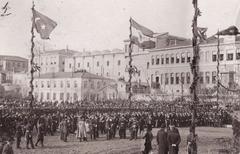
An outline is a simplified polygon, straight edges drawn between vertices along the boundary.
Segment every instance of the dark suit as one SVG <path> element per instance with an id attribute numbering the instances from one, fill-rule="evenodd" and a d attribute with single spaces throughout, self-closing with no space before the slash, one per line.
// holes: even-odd
<path id="1" fill-rule="evenodd" d="M 157 138 L 155 139 L 157 139 L 158 149 L 158 154 L 167 154 L 168 152 L 168 147 L 167 134 L 164 129 L 165 128 L 161 128 L 158 132 L 157 134 Z"/>
<path id="2" fill-rule="evenodd" d="M 173 128 L 173 130 L 171 130 L 168 132 L 168 136 L 169 150 L 169 154 L 178 154 L 179 149 L 179 145 L 181 141 L 181 138 L 179 132 L 177 128 Z M 174 143 L 175 145 L 175 146 L 173 145 Z"/>

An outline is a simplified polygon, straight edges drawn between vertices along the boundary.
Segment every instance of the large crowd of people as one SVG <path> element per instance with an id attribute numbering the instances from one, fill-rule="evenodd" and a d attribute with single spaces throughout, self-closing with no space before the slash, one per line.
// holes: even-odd
<path id="1" fill-rule="evenodd" d="M 132 110 L 128 110 L 129 102 L 124 100 L 112 101 L 100 101 L 96 102 L 84 101 L 75 103 L 63 102 L 34 102 L 34 108 L 31 110 L 27 109 L 29 101 L 25 100 L 1 99 L 0 104 L 1 111 L 0 118 L 0 123 L 1 141 L 9 140 L 9 142 L 14 138 L 16 142 L 16 148 L 20 148 L 23 146 L 21 142 L 23 137 L 26 139 L 25 148 L 35 148 L 39 143 L 44 147 L 44 137 L 48 135 L 59 135 L 62 142 L 67 142 L 69 134 L 75 134 L 77 139 L 81 142 L 84 142 L 90 140 L 95 140 L 101 136 L 105 136 L 107 140 L 110 140 L 117 137 L 121 139 L 125 139 L 127 138 L 131 140 L 136 139 L 141 135 L 146 128 L 159 128 L 164 125 L 168 128 L 171 124 L 177 127 L 189 127 L 191 124 L 191 110 L 189 105 L 178 102 L 165 104 L 157 102 L 131 102 Z M 231 117 L 226 111 L 220 108 L 216 108 L 208 104 L 208 105 L 199 107 L 196 117 L 196 122 L 197 126 L 202 126 L 221 127 L 226 124 L 231 124 Z M 33 135 L 35 131 L 37 135 Z"/>

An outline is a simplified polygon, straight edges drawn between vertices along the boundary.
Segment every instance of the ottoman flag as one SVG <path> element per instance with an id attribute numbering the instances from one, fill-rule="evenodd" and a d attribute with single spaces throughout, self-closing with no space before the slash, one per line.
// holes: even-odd
<path id="1" fill-rule="evenodd" d="M 139 24 L 131 18 L 130 21 L 131 27 L 133 28 L 132 31 L 131 42 L 139 47 L 143 49 L 150 49 L 155 48 L 155 44 L 156 44 L 154 40 L 152 40 L 155 33 L 149 29 Z"/>
<path id="2" fill-rule="evenodd" d="M 42 14 L 35 10 L 33 10 L 33 25 L 36 29 L 36 31 L 41 35 L 39 36 L 43 39 L 50 39 L 49 36 L 54 29 L 57 25 L 57 23 L 48 17 Z"/>

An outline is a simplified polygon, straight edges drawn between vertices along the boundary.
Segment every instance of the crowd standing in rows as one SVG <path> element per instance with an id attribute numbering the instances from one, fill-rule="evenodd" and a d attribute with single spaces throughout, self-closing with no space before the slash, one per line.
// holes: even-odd
<path id="1" fill-rule="evenodd" d="M 96 102 L 89 102 L 85 101 L 77 104 L 52 102 L 35 102 L 36 107 L 33 112 L 29 112 L 29 110 L 25 110 L 25 106 L 24 101 L 14 100 L 1 100 L 0 104 L 1 108 L 0 125 L 0 129 L 2 140 L 8 140 L 8 145 L 12 144 L 12 139 L 16 138 L 16 148 L 22 148 L 22 137 L 26 138 L 25 148 L 34 148 L 38 146 L 44 147 L 44 137 L 48 135 L 55 135 L 60 134 L 60 140 L 67 143 L 69 134 L 75 134 L 77 139 L 81 142 L 85 142 L 89 140 L 95 140 L 104 135 L 108 141 L 119 136 L 120 139 L 124 139 L 128 138 L 132 140 L 136 139 L 140 136 L 144 136 L 145 140 L 145 153 L 151 152 L 151 142 L 152 138 L 151 129 L 153 128 L 170 129 L 167 135 L 168 146 L 169 153 L 173 148 L 177 152 L 179 141 L 171 143 L 172 142 L 171 138 L 175 138 L 176 133 L 171 126 L 182 127 L 189 127 L 191 124 L 191 113 L 188 106 L 181 107 L 181 110 L 167 106 L 168 107 L 159 106 L 151 109 L 152 104 L 141 102 L 133 102 L 131 106 L 137 110 L 128 111 L 125 107 L 129 105 L 127 101 L 123 101 L 115 106 L 116 101 Z M 198 108 L 197 120 L 196 122 L 198 126 L 205 126 L 220 127 L 227 123 L 231 123 L 231 118 L 225 111 L 220 108 L 216 109 L 210 106 Z M 147 134 L 143 135 L 143 130 L 147 130 Z M 127 131 L 129 131 L 130 136 L 127 136 Z M 157 140 L 157 143 L 160 144 L 161 140 Z M 188 140 L 191 141 L 191 135 Z M 37 131 L 37 135 L 33 134 Z M 3 139 L 5 135 L 7 139 Z"/>

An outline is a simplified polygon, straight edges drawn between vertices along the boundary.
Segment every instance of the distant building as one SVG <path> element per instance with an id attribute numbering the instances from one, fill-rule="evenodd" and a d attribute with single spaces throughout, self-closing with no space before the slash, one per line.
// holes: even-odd
<path id="1" fill-rule="evenodd" d="M 28 59 L 23 58 L 18 56 L 0 55 L 0 71 L 11 72 L 15 73 L 22 72 L 27 72 L 28 70 Z"/>
<path id="2" fill-rule="evenodd" d="M 73 57 L 66 58 L 65 72 L 73 72 L 79 70 L 85 70 L 88 72 L 101 76 L 117 80 L 125 77 L 125 71 L 126 67 L 125 54 L 122 50 L 116 49 L 115 49 L 111 51 L 105 50 L 105 51 L 85 52 L 75 54 Z"/>
<path id="3" fill-rule="evenodd" d="M 19 96 L 23 97 L 24 98 L 28 96 L 30 89 L 29 77 L 29 73 L 15 73 L 14 72 L 13 77 L 12 85 L 17 86 L 18 86 L 20 90 L 19 91 Z"/>
<path id="4" fill-rule="evenodd" d="M 190 65 L 192 61 L 193 55 L 193 49 L 191 44 L 191 40 L 182 38 L 175 36 L 167 35 L 162 38 L 156 38 L 156 47 L 157 48 L 143 51 L 140 51 L 134 47 L 133 54 L 133 64 L 137 67 L 139 71 L 145 73 L 135 74 L 133 80 L 137 82 L 147 81 L 151 86 L 151 88 L 156 90 L 163 94 L 171 94 L 177 96 L 183 95 L 188 95 L 190 86 L 193 80 Z M 240 37 L 225 37 L 220 39 L 220 75 L 221 81 L 225 86 L 229 87 L 232 83 L 240 84 Z M 208 88 L 216 86 L 217 80 L 217 39 L 214 37 L 209 37 L 207 41 L 200 44 L 200 79 L 199 77 L 200 88 Z M 129 48 L 127 45 L 125 47 Z"/>
<path id="5" fill-rule="evenodd" d="M 45 51 L 41 53 L 36 53 L 34 60 L 34 61 L 40 68 L 40 72 L 35 73 L 39 75 L 42 74 L 55 72 L 65 72 L 65 59 L 71 57 L 75 54 L 79 52 L 67 49 L 62 49 L 60 50 Z"/>
<path id="6" fill-rule="evenodd" d="M 37 76 L 34 81 L 34 95 L 37 100 L 42 101 L 67 101 L 72 102 L 82 100 L 94 100 L 113 99 L 117 99 L 117 85 L 115 81 L 111 79 L 106 78 L 93 74 L 86 72 L 56 72 L 58 73 L 53 73 L 41 74 L 41 76 Z"/>
<path id="7" fill-rule="evenodd" d="M 16 56 L 2 55 L 0 55 L 0 67 L 1 79 L 0 83 L 12 83 L 13 75 L 15 73 L 26 73 L 28 70 L 28 60 L 24 58 Z"/>

